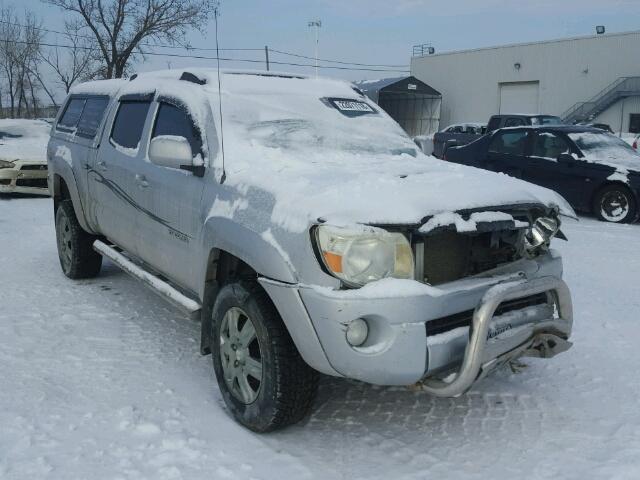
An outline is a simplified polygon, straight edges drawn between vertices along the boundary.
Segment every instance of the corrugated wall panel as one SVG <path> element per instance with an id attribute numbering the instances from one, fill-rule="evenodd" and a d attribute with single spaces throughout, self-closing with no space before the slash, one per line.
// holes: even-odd
<path id="1" fill-rule="evenodd" d="M 490 115 L 499 112 L 499 84 L 506 82 L 540 81 L 540 110 L 545 113 L 559 115 L 578 102 L 587 101 L 601 90 L 621 76 L 640 76 L 640 31 L 549 42 L 544 42 L 440 54 L 412 59 L 410 73 L 441 92 L 443 96 L 441 125 L 470 121 L 486 121 Z M 514 66 L 518 63 L 520 68 Z"/>

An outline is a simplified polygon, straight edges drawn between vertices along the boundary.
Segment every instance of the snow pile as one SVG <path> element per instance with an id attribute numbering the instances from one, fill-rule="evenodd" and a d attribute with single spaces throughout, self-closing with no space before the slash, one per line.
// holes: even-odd
<path id="1" fill-rule="evenodd" d="M 46 162 L 46 151 L 51 125 L 45 121 L 39 120 L 11 119 L 0 119 L 0 159 L 5 160 L 25 160 Z"/>

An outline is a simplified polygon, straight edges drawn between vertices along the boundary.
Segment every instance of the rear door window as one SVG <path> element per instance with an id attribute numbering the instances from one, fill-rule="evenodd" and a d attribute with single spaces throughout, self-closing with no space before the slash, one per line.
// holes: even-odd
<path id="1" fill-rule="evenodd" d="M 99 97 L 91 97 L 87 98 L 77 126 L 77 135 L 87 138 L 94 138 L 101 123 L 107 106 L 109 101 L 109 98 L 105 96 Z"/>
<path id="2" fill-rule="evenodd" d="M 202 139 L 199 131 L 190 117 L 184 109 L 171 104 L 162 102 L 159 107 L 152 135 L 152 138 L 163 135 L 180 136 L 187 139 L 191 147 L 194 156 L 202 152 Z"/>
<path id="3" fill-rule="evenodd" d="M 554 159 L 565 153 L 570 153 L 571 149 L 569 144 L 566 140 L 559 136 L 550 132 L 540 132 L 536 134 L 532 149 L 532 156 Z"/>
<path id="4" fill-rule="evenodd" d="M 85 103 L 85 98 L 72 98 L 67 105 L 63 114 L 60 120 L 57 125 L 57 128 L 62 127 L 61 130 L 74 130 L 78 123 L 83 111 Z"/>
<path id="5" fill-rule="evenodd" d="M 111 140 L 119 146 L 130 149 L 137 149 L 139 145 L 150 105 L 150 101 L 121 101 L 113 125 L 111 133 Z"/>
<path id="6" fill-rule="evenodd" d="M 516 131 L 514 132 L 509 132 L 499 133 L 493 138 L 489 147 L 489 152 L 493 153 L 513 155 L 524 155 L 528 135 L 526 131 Z"/>

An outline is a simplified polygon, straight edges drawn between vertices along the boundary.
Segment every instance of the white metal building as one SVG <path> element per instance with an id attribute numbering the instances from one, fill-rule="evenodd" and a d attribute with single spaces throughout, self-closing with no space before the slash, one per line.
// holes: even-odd
<path id="1" fill-rule="evenodd" d="M 640 132 L 640 31 L 600 35 L 443 53 L 412 58 L 411 74 L 442 93 L 441 125 L 466 122 L 486 122 L 491 115 L 499 113 L 541 113 L 561 116 L 568 124 L 582 121 L 608 123 L 614 131 Z"/>

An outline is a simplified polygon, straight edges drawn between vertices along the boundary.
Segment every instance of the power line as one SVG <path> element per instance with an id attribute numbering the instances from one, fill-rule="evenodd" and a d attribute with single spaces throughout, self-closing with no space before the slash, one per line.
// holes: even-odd
<path id="1" fill-rule="evenodd" d="M 191 55 L 171 53 L 149 52 L 145 52 L 140 55 L 179 58 L 188 58 L 206 60 L 215 60 L 227 62 L 239 62 L 259 64 L 263 64 L 265 60 L 244 59 L 225 57 L 215 57 L 200 55 Z M 41 42 L 29 42 L 21 40 L 0 39 L 0 42 L 14 43 L 30 45 L 39 45 L 48 47 L 61 48 L 78 49 L 94 51 L 99 51 L 95 48 L 86 46 L 76 46 L 60 44 L 56 44 Z M 358 71 L 385 72 L 392 72 L 409 73 L 409 70 L 369 68 L 355 67 L 347 67 L 331 65 L 319 65 L 319 68 L 326 69 Z M 270 61 L 270 64 L 301 67 L 314 67 L 314 64 L 309 64 L 274 61 Z"/>
<path id="2" fill-rule="evenodd" d="M 25 28 L 33 28 L 33 29 L 61 35 L 70 35 L 75 37 L 87 39 L 92 41 L 96 41 L 95 37 L 90 35 L 76 34 L 30 25 L 26 25 L 18 23 L 5 21 L 0 19 L 0 23 Z M 189 46 L 170 45 L 162 44 L 157 44 L 146 42 L 141 42 L 140 45 L 143 46 L 155 48 L 162 48 L 179 49 L 199 51 L 216 51 L 216 48 L 193 47 Z M 220 48 L 219 51 L 263 51 L 263 48 Z"/>
<path id="3" fill-rule="evenodd" d="M 179 49 L 189 51 L 258 51 L 262 52 L 265 48 L 213 48 L 155 44 L 147 42 L 142 42 L 141 46 L 153 48 Z M 406 65 L 371 64 L 319 58 L 318 61 L 343 65 L 352 65 L 360 67 L 387 68 L 401 68 L 404 70 L 390 70 L 388 71 L 408 72 Z M 311 60 L 315 61 L 315 57 L 308 56 L 271 48 L 268 51 L 283 55 Z M 46 28 L 33 26 L 28 27 L 55 34 L 66 35 L 69 33 Z M 27 28 L 27 25 L 0 20 L 0 23 Z M 77 37 L 95 41 L 95 37 L 87 35 L 76 34 Z M 320 68 L 332 68 L 327 65 Z M 288 65 L 287 63 L 279 62 L 283 65 Z M 270 62 L 274 64 L 278 64 L 278 62 Z M 381 70 L 370 70 L 373 71 L 383 71 Z M 152 53 L 143 53 L 149 55 Z"/>
<path id="4" fill-rule="evenodd" d="M 408 65 L 397 65 L 375 64 L 371 64 L 352 62 L 343 61 L 326 59 L 318 58 L 318 61 L 348 65 L 364 66 L 371 67 L 378 67 L 401 68 L 406 68 Z M 284 55 L 300 58 L 315 60 L 315 57 L 312 57 L 279 50 L 269 48 L 270 51 Z"/>

